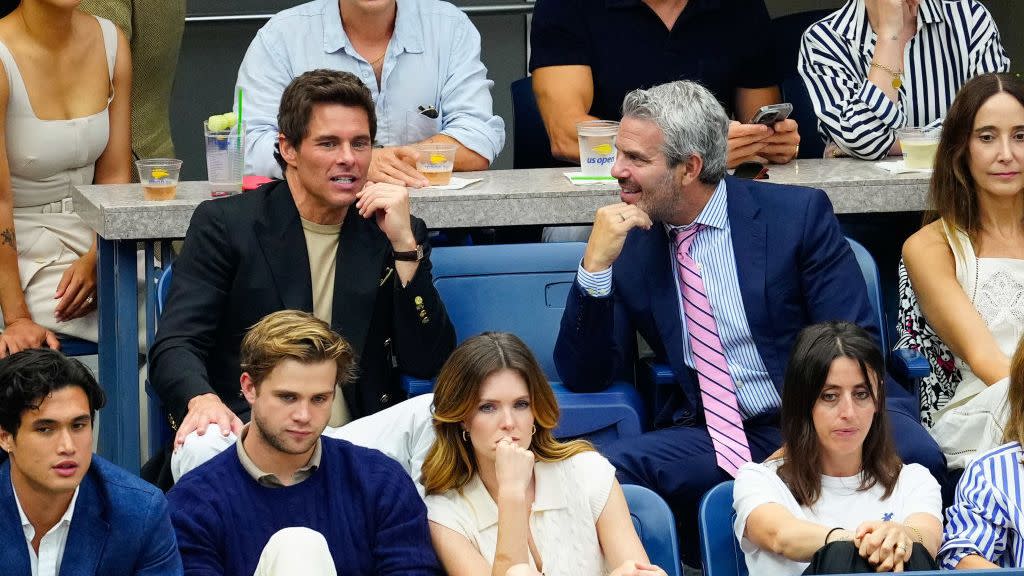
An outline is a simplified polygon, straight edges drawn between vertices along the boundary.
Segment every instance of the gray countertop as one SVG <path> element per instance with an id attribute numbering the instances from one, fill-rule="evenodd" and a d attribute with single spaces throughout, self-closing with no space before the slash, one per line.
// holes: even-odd
<path id="1" fill-rule="evenodd" d="M 567 169 L 532 169 L 528 170 L 500 170 L 457 174 L 461 177 L 484 179 L 461 190 L 413 190 L 411 194 L 412 212 L 433 228 L 445 228 L 545 224 L 591 223 L 596 208 L 618 201 L 618 189 L 615 183 L 581 186 L 572 185 L 561 173 Z M 797 160 L 787 165 L 769 167 L 770 182 L 801 185 L 825 189 L 838 213 L 917 211 L 925 209 L 929 175 L 920 173 L 893 175 L 869 162 L 851 159 Z M 199 203 L 211 198 L 207 182 L 183 182 L 178 185 L 177 199 L 168 201 L 145 201 L 139 184 L 78 186 L 73 193 L 74 209 L 91 228 L 107 240 L 179 238 L 185 235 L 192 212 Z"/>

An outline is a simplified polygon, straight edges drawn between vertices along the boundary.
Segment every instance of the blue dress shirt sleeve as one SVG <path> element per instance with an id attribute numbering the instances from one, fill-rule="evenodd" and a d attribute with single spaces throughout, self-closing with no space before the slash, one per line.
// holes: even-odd
<path id="1" fill-rule="evenodd" d="M 243 90 L 243 120 L 246 125 L 245 174 L 253 174 L 276 178 L 282 177 L 282 171 L 273 156 L 278 136 L 277 117 L 282 94 L 295 75 L 288 59 L 276 50 L 268 35 L 273 36 L 272 23 L 259 31 L 247 51 L 239 68 L 236 90 Z M 237 97 L 233 109 L 237 113 Z"/>
<path id="2" fill-rule="evenodd" d="M 586 271 L 581 263 L 578 268 L 577 278 L 577 282 L 582 290 L 587 294 L 593 297 L 603 298 L 610 295 L 612 286 L 612 267 L 593 273 Z"/>
<path id="3" fill-rule="evenodd" d="M 481 39 L 479 33 L 464 13 L 453 31 L 455 39 L 450 54 L 449 76 L 444 81 L 440 97 L 441 133 L 450 137 L 492 162 L 504 146 L 505 130 L 503 119 L 494 114 L 491 93 L 493 82 L 487 78 L 487 71 L 481 60 Z"/>

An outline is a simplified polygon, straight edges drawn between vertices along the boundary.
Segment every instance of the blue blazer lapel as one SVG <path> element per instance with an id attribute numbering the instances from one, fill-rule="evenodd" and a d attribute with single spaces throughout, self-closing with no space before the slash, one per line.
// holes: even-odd
<path id="1" fill-rule="evenodd" d="M 8 459 L 0 468 L 0 564 L 4 573 L 15 575 L 27 575 L 31 573 L 31 565 L 24 533 L 15 501 L 10 472 L 10 463 Z"/>
<path id="2" fill-rule="evenodd" d="M 774 350 L 771 340 L 772 329 L 770 317 L 767 313 L 766 278 L 767 257 L 766 224 L 760 213 L 760 208 L 749 193 L 748 184 L 738 179 L 727 177 L 727 207 L 739 284 L 749 327 L 761 357 L 767 366 L 774 366 Z M 782 382 L 777 382 L 775 387 L 780 387 Z"/>
<path id="3" fill-rule="evenodd" d="M 109 535 L 110 526 L 106 519 L 104 499 L 92 472 L 86 474 L 81 485 L 72 520 L 59 576 L 97 576 L 99 564 Z"/>

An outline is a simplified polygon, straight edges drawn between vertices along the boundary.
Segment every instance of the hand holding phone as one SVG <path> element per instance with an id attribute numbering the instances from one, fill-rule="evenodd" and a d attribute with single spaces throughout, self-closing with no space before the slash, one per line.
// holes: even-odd
<path id="1" fill-rule="evenodd" d="M 787 119 L 794 109 L 792 103 L 779 103 L 762 106 L 750 121 L 751 124 L 760 124 L 772 126 L 776 123 Z"/>

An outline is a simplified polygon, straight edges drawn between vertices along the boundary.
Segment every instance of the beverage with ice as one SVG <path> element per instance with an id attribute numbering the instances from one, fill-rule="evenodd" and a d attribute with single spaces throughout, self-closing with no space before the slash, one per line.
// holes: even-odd
<path id="1" fill-rule="evenodd" d="M 223 196 L 241 192 L 244 167 L 244 155 L 245 135 L 244 122 L 238 122 L 235 113 L 211 116 L 204 124 L 204 129 L 208 178 L 212 196 Z"/>
<path id="2" fill-rule="evenodd" d="M 611 170 L 616 155 L 615 140 L 619 124 L 618 122 L 597 120 L 577 123 L 577 130 L 580 154 L 581 171 L 584 176 L 610 176 Z"/>

